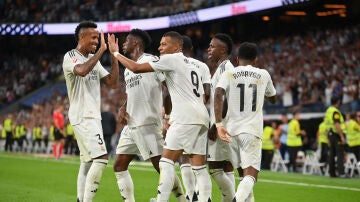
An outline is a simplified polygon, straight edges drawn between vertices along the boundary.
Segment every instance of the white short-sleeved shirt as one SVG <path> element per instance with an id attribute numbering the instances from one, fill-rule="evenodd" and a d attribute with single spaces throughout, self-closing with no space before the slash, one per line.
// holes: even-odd
<path id="1" fill-rule="evenodd" d="M 208 127 L 209 117 L 206 108 L 204 104 L 202 95 L 204 92 L 203 85 L 197 68 L 191 64 L 188 58 L 184 56 L 182 52 L 177 53 L 161 55 L 159 61 L 149 63 L 154 70 L 157 71 L 164 72 L 166 84 L 170 94 L 172 103 L 172 110 L 170 118 L 170 123 L 175 122 L 179 124 L 202 124 Z"/>
<path id="2" fill-rule="evenodd" d="M 209 105 L 210 109 L 210 118 L 211 124 L 215 124 L 214 104 L 214 99 L 215 89 L 222 73 L 226 71 L 234 68 L 233 64 L 229 61 L 231 60 L 224 60 L 217 68 L 214 74 L 211 79 L 211 89 Z"/>
<path id="3" fill-rule="evenodd" d="M 164 73 L 158 72 L 153 72 L 136 74 L 126 68 L 124 74 L 126 86 L 127 100 L 127 108 L 126 110 L 129 115 L 129 120 L 128 125 L 131 127 L 135 127 L 143 125 L 155 124 L 162 125 L 162 106 L 163 102 L 162 91 L 162 83 L 165 79 Z M 137 61 L 137 63 L 144 63 L 152 61 L 157 61 L 158 57 L 145 53 L 141 55 Z"/>
<path id="4" fill-rule="evenodd" d="M 210 84 L 211 82 L 211 76 L 210 71 L 207 65 L 204 63 L 196 59 L 189 57 L 188 58 L 191 64 L 195 65 L 195 67 L 197 67 L 200 74 L 201 78 L 203 84 Z"/>
<path id="5" fill-rule="evenodd" d="M 63 69 L 70 102 L 69 114 L 68 112 L 70 123 L 73 125 L 80 123 L 82 118 L 90 118 L 101 119 L 101 113 L 100 106 L 101 102 L 100 85 L 100 79 L 108 75 L 109 73 L 101 64 L 99 61 L 97 63 L 91 71 L 87 75 L 83 77 L 79 76 L 74 73 L 74 67 L 79 64 L 82 64 L 89 60 L 93 55 L 89 53 L 88 57 L 83 56 L 78 50 L 74 49 L 65 54 L 63 61 Z"/>
<path id="6" fill-rule="evenodd" d="M 239 66 L 231 70 L 225 71 L 221 76 L 217 86 L 218 87 L 225 89 L 228 103 L 228 111 L 224 120 L 225 126 L 231 135 L 237 135 L 241 133 L 249 133 L 261 138 L 263 133 L 263 111 L 264 97 L 270 97 L 277 94 L 270 75 L 267 70 L 248 65 L 246 66 Z"/>

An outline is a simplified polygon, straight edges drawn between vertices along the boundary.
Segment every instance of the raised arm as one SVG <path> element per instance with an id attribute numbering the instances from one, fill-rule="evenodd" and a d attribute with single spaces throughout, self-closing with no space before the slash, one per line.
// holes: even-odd
<path id="1" fill-rule="evenodd" d="M 145 63 L 139 64 L 130 59 L 127 58 L 118 52 L 119 48 L 118 47 L 117 40 L 114 35 L 113 35 L 108 38 L 108 40 L 109 50 L 111 54 L 113 54 L 115 58 L 119 61 L 127 68 L 133 72 L 136 73 L 152 72 L 154 71 L 152 67 L 151 67 L 149 63 Z"/>
<path id="2" fill-rule="evenodd" d="M 115 88 L 118 86 L 119 74 L 119 65 L 117 60 L 110 51 L 110 48 L 109 51 L 111 54 L 111 67 L 110 74 L 103 78 L 104 83 L 109 87 L 111 88 Z M 115 41 L 117 50 L 115 51 L 118 51 L 118 40 L 116 39 Z M 108 34 L 108 39 L 115 36 L 114 35 L 114 34 Z"/>
<path id="3" fill-rule="evenodd" d="M 107 47 L 104 39 L 104 35 L 103 31 L 101 31 L 100 36 L 100 47 L 96 53 L 90 59 L 84 63 L 75 65 L 74 70 L 73 70 L 75 74 L 83 77 L 87 75 L 94 67 L 107 49 Z"/>

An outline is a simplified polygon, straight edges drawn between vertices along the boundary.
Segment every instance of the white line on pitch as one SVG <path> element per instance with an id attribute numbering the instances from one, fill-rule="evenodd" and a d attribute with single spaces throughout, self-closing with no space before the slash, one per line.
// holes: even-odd
<path id="1" fill-rule="evenodd" d="M 272 183 L 281 184 L 293 185 L 296 186 L 313 187 L 321 188 L 334 189 L 345 190 L 356 191 L 360 191 L 360 189 L 359 188 L 345 187 L 336 186 L 324 185 L 316 184 L 302 183 L 292 182 L 284 181 L 274 180 L 262 179 L 257 180 L 260 182 Z"/>

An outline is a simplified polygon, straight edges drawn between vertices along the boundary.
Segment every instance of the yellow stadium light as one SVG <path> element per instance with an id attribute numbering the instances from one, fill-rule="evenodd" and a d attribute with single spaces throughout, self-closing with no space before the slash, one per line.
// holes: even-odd
<path id="1" fill-rule="evenodd" d="M 269 21 L 270 19 L 270 17 L 268 16 L 263 16 L 262 19 L 264 21 Z"/>
<path id="2" fill-rule="evenodd" d="M 337 9 L 342 9 L 346 8 L 346 5 L 340 4 L 324 4 L 325 9 L 326 8 Z"/>
<path id="3" fill-rule="evenodd" d="M 307 15 L 306 12 L 302 11 L 286 11 L 285 14 L 288 15 L 299 16 L 303 16 Z"/>

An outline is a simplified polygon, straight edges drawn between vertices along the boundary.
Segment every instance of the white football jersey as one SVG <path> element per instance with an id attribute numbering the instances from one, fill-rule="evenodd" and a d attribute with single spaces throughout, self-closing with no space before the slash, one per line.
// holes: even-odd
<path id="1" fill-rule="evenodd" d="M 171 97 L 172 105 L 172 109 L 170 118 L 170 122 L 175 122 L 181 124 L 202 124 L 208 127 L 209 117 L 206 108 L 204 104 L 202 95 L 204 92 L 203 85 L 197 68 L 191 64 L 188 58 L 184 56 L 182 52 L 177 53 L 161 55 L 159 61 L 151 62 L 149 63 L 155 71 L 164 72 L 166 83 Z"/>
<path id="2" fill-rule="evenodd" d="M 166 79 L 162 72 L 156 72 L 142 73 L 136 74 L 129 70 L 125 68 L 124 76 L 126 85 L 127 101 L 127 108 L 126 110 L 129 115 L 129 120 L 128 125 L 131 127 L 153 124 L 156 123 L 160 125 L 162 124 L 162 106 L 163 102 L 162 89 L 162 82 Z M 152 61 L 157 61 L 158 57 L 145 53 L 141 55 L 137 61 L 137 63 L 144 63 Z"/>
<path id="3" fill-rule="evenodd" d="M 101 119 L 101 113 L 100 106 L 101 102 L 100 85 L 100 79 L 108 75 L 109 73 L 101 64 L 98 60 L 97 64 L 94 67 L 86 76 L 82 77 L 77 75 L 73 72 L 75 65 L 84 63 L 90 59 L 93 55 L 89 53 L 88 57 L 83 56 L 78 50 L 74 49 L 65 54 L 63 61 L 63 70 L 67 88 L 70 105 L 68 116 L 71 124 L 74 125 L 79 123 L 82 118 L 90 118 Z"/>
<path id="4" fill-rule="evenodd" d="M 196 59 L 189 57 L 188 58 L 191 64 L 195 65 L 195 67 L 197 67 L 200 74 L 202 83 L 205 84 L 210 84 L 211 82 L 211 76 L 210 71 L 207 65 L 204 63 Z"/>
<path id="5" fill-rule="evenodd" d="M 261 138 L 263 133 L 263 111 L 264 97 L 270 97 L 277 94 L 270 75 L 267 70 L 247 65 L 249 66 L 239 66 L 231 70 L 224 72 L 220 78 L 217 87 L 225 89 L 228 103 L 228 111 L 224 121 L 225 128 L 228 130 L 231 135 L 237 135 L 241 133 L 247 133 L 252 134 Z"/>
<path id="6" fill-rule="evenodd" d="M 210 118 L 211 124 L 215 124 L 214 104 L 214 99 L 215 89 L 219 80 L 221 75 L 227 70 L 233 69 L 234 67 L 230 60 L 224 60 L 217 68 L 214 74 L 211 79 L 211 89 L 209 106 L 210 108 Z"/>

